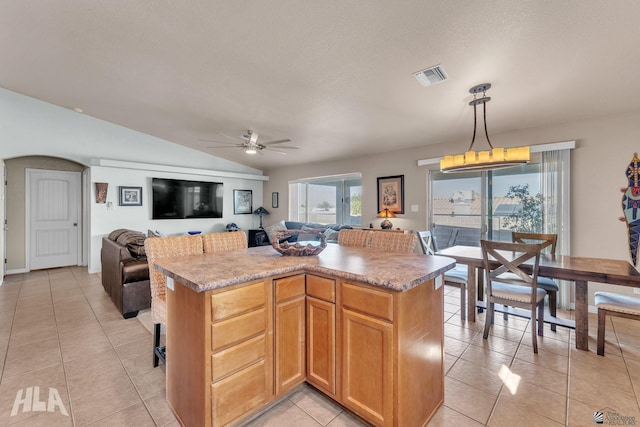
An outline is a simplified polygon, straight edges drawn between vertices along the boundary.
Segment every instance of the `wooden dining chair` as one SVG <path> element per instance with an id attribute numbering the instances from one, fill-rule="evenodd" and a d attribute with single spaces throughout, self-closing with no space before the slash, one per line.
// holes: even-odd
<path id="1" fill-rule="evenodd" d="M 338 240 L 338 244 L 343 246 L 356 247 L 367 248 L 370 244 L 371 238 L 374 232 L 369 230 L 345 229 L 339 230 Z"/>
<path id="2" fill-rule="evenodd" d="M 606 315 L 640 320 L 640 298 L 608 292 L 599 291 L 594 293 L 595 302 L 598 312 L 597 347 L 597 354 L 604 357 Z"/>
<path id="3" fill-rule="evenodd" d="M 466 321 L 466 313 L 467 309 L 466 302 L 466 296 L 468 281 L 468 266 L 461 264 L 457 264 L 454 268 L 444 273 L 444 284 L 456 287 L 460 289 L 460 316 L 462 321 Z M 437 242 L 435 236 L 431 231 L 417 231 L 418 240 L 425 255 L 435 255 L 438 250 Z"/>
<path id="4" fill-rule="evenodd" d="M 414 234 L 401 233 L 378 231 L 380 232 L 373 232 L 370 242 L 369 248 L 383 252 L 390 252 L 410 254 L 414 252 L 417 242 L 417 236 Z"/>
<path id="5" fill-rule="evenodd" d="M 160 359 L 166 363 L 166 355 L 164 346 L 160 346 L 161 324 L 166 324 L 166 276 L 162 273 L 154 268 L 155 260 L 162 258 L 191 255 L 203 253 L 202 237 L 199 235 L 171 237 L 157 237 L 147 238 L 144 244 L 149 266 L 149 270 L 151 294 L 151 313 L 154 326 L 153 353 L 153 366 L 157 367 Z"/>
<path id="6" fill-rule="evenodd" d="M 543 336 L 544 314 L 544 299 L 547 292 L 537 287 L 538 271 L 542 244 L 528 244 L 481 240 L 481 244 L 486 283 L 486 295 L 487 309 L 483 338 L 487 340 L 491 325 L 494 319 L 494 308 L 496 303 L 509 306 L 531 310 L 531 326 L 532 342 L 534 353 L 538 353 L 536 333 L 536 323 L 537 325 L 537 335 Z M 533 259 L 532 271 L 530 275 L 521 270 L 521 265 Z M 510 273 L 507 277 L 506 273 Z"/>
<path id="7" fill-rule="evenodd" d="M 548 250 L 551 255 L 555 255 L 556 251 L 557 238 L 557 234 L 545 233 L 534 233 L 512 232 L 512 241 L 515 243 L 541 243 L 543 246 L 543 251 Z M 559 291 L 559 286 L 552 278 L 546 277 L 538 277 L 537 285 L 546 291 L 549 297 L 548 298 L 549 312 L 552 317 L 556 317 L 557 313 L 557 294 Z M 552 331 L 556 331 L 556 325 L 552 323 L 551 328 Z M 507 314 L 505 313 L 503 318 L 507 319 Z"/>

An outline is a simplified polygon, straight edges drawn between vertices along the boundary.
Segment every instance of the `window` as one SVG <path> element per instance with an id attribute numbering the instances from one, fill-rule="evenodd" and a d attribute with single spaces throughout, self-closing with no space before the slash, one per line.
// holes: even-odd
<path id="1" fill-rule="evenodd" d="M 361 173 L 336 176 L 309 178 L 289 182 L 289 219 L 293 221 L 310 222 L 325 224 L 345 224 L 355 226 L 361 226 Z"/>

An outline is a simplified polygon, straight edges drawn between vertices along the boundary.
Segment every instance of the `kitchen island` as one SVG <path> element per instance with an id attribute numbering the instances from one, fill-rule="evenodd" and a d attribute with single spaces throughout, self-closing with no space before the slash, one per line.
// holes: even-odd
<path id="1" fill-rule="evenodd" d="M 305 381 L 375 426 L 424 426 L 444 400 L 443 343 L 443 273 L 455 265 L 454 259 L 436 256 L 394 254 L 330 244 L 319 256 L 285 257 L 266 246 L 218 254 L 207 254 L 157 260 L 155 267 L 167 276 L 167 338 L 166 393 L 168 402 L 180 422 L 186 426 L 216 426 L 240 424 L 279 400 Z"/>

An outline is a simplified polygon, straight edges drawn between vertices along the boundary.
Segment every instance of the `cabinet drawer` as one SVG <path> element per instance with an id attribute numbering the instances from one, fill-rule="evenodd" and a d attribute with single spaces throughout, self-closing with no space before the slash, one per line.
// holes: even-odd
<path id="1" fill-rule="evenodd" d="M 266 389 L 266 370 L 264 360 L 252 365 L 233 375 L 211 385 L 212 407 L 212 424 L 215 426 L 221 426 L 226 425 L 259 405 L 265 403 Z"/>
<path id="2" fill-rule="evenodd" d="M 306 289 L 307 295 L 315 297 L 322 300 L 335 303 L 335 280 L 325 278 L 309 274 L 306 277 Z"/>
<path id="3" fill-rule="evenodd" d="M 253 284 L 227 291 L 219 293 L 212 294 L 211 299 L 212 321 L 215 322 L 265 305 L 265 300 L 264 282 L 258 282 Z"/>
<path id="4" fill-rule="evenodd" d="M 265 357 L 265 335 L 263 334 L 222 351 L 212 354 L 212 382 L 215 382 L 231 373 L 251 364 Z"/>
<path id="5" fill-rule="evenodd" d="M 389 321 L 393 321 L 393 295 L 383 291 L 344 283 L 342 286 L 342 304 L 355 310 L 375 316 Z"/>
<path id="6" fill-rule="evenodd" d="M 216 323 L 212 324 L 212 338 L 211 342 L 212 346 L 212 351 L 215 352 L 234 343 L 241 341 L 265 331 L 266 320 L 265 313 L 265 309 L 261 308 L 252 312 L 248 313 Z"/>
<path id="7" fill-rule="evenodd" d="M 298 296 L 305 294 L 305 275 L 303 274 L 293 276 L 275 280 L 276 298 L 276 302 L 282 301 Z"/>

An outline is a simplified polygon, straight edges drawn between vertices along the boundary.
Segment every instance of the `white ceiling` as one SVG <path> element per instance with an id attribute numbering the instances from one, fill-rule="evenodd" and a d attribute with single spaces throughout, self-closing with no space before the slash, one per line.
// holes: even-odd
<path id="1" fill-rule="evenodd" d="M 472 129 L 469 87 L 490 81 L 488 120 L 489 134 L 549 125 L 639 109 L 637 84 L 640 67 L 640 2 L 633 0 L 548 0 L 516 1 L 422 0 L 406 1 L 354 0 L 302 1 L 298 0 L 244 1 L 139 1 L 4 0 L 0 6 L 0 87 L 65 107 L 83 109 L 86 114 L 259 169 L 368 154 L 445 142 L 454 142 L 456 151 L 467 147 Z M 302 148 L 284 156 L 274 153 L 250 156 L 237 149 L 211 149 L 200 139 L 220 139 L 218 132 L 238 136 L 248 129 L 257 131 L 262 141 L 286 138 Z M 424 89 L 411 73 L 441 63 L 451 79 Z"/>

